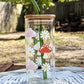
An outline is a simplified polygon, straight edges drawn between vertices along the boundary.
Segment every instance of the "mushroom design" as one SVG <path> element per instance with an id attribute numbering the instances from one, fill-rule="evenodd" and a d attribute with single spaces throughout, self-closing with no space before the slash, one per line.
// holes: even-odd
<path id="1" fill-rule="evenodd" d="M 48 58 L 47 52 L 46 54 L 45 52 L 43 58 L 46 59 Z"/>
<path id="2" fill-rule="evenodd" d="M 36 70 L 38 68 L 37 64 L 36 64 L 32 61 L 30 60 L 28 64 L 26 66 L 27 69 L 32 70 Z"/>
<path id="3" fill-rule="evenodd" d="M 34 45 L 34 49 L 37 50 L 39 50 L 40 46 L 40 42 L 38 42 L 38 43 Z"/>
<path id="4" fill-rule="evenodd" d="M 26 31 L 26 36 L 29 37 L 36 37 L 37 35 L 37 33 L 36 32 L 31 29 L 33 28 L 28 28 L 27 33 Z"/>
<path id="5" fill-rule="evenodd" d="M 28 44 L 29 44 L 33 43 L 33 39 L 30 37 L 27 38 L 27 37 L 24 38 L 27 40 Z"/>
<path id="6" fill-rule="evenodd" d="M 39 51 L 40 53 L 44 53 L 44 54 L 43 58 L 45 59 L 49 58 L 48 57 L 47 53 L 50 53 L 52 50 L 53 49 L 46 44 L 45 44 L 41 47 L 40 47 Z"/>
<path id="7" fill-rule="evenodd" d="M 53 49 L 46 44 L 44 44 L 41 48 L 40 46 L 39 52 L 42 53 L 50 53 L 52 50 Z"/>

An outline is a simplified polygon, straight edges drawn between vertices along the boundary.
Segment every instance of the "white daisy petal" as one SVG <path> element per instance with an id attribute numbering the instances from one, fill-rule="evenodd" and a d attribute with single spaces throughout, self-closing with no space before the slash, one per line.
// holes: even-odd
<path id="1" fill-rule="evenodd" d="M 36 64 L 41 65 L 42 64 L 41 57 L 37 57 L 36 60 Z"/>
<path id="2" fill-rule="evenodd" d="M 43 40 L 49 38 L 49 34 L 48 31 L 44 31 L 46 30 L 42 31 L 40 35 L 41 35 L 41 37 Z"/>
<path id="3" fill-rule="evenodd" d="M 42 70 L 44 70 L 44 72 L 51 70 L 50 69 L 50 65 L 47 63 L 45 63 L 44 65 L 43 63 Z"/>
<path id="4" fill-rule="evenodd" d="M 33 48 L 29 47 L 28 48 L 28 56 L 34 56 L 35 52 Z"/>

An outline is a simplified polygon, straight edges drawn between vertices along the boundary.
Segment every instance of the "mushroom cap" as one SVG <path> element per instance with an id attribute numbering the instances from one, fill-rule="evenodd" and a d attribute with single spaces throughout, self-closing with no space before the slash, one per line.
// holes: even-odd
<path id="1" fill-rule="evenodd" d="M 26 32 L 26 36 L 29 37 L 36 37 L 37 35 L 37 33 L 36 32 L 31 29 L 33 28 L 28 28 L 28 30 Z"/>
<path id="2" fill-rule="evenodd" d="M 37 64 L 36 64 L 32 61 L 30 60 L 28 64 L 26 66 L 27 69 L 32 70 L 36 70 L 38 68 Z"/>
<path id="3" fill-rule="evenodd" d="M 39 50 L 40 46 L 40 42 L 39 42 L 35 44 L 34 47 L 35 50 Z"/>
<path id="4" fill-rule="evenodd" d="M 42 53 L 50 53 L 52 50 L 53 49 L 46 44 L 44 44 L 41 48 L 40 46 L 39 52 Z"/>

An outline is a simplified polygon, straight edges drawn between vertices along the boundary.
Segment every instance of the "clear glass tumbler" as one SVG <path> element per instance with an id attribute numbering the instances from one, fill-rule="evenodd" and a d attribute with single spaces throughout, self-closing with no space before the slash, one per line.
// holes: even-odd
<path id="1" fill-rule="evenodd" d="M 54 34 L 55 28 L 53 27 L 53 23 L 55 16 L 56 15 L 46 14 L 48 15 L 43 14 L 45 15 L 26 15 L 25 18 L 25 39 L 26 45 L 25 43 L 26 51 L 26 61 L 27 77 L 28 75 L 27 79 L 30 80 L 34 81 L 32 82 L 38 81 L 42 82 L 40 81 L 42 80 L 43 84 L 44 84 L 43 80 L 44 82 L 45 80 L 45 84 L 47 80 L 52 80 L 54 76 L 55 59 L 55 43 Z M 35 83 L 32 84 L 38 84 L 37 82 Z"/>

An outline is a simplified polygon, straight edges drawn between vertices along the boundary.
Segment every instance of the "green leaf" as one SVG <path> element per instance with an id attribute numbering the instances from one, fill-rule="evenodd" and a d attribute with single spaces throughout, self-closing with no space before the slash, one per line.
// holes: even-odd
<path id="1" fill-rule="evenodd" d="M 34 8 L 38 15 L 40 13 L 40 9 L 36 1 L 35 0 L 31 0 L 32 3 L 35 8 Z"/>

